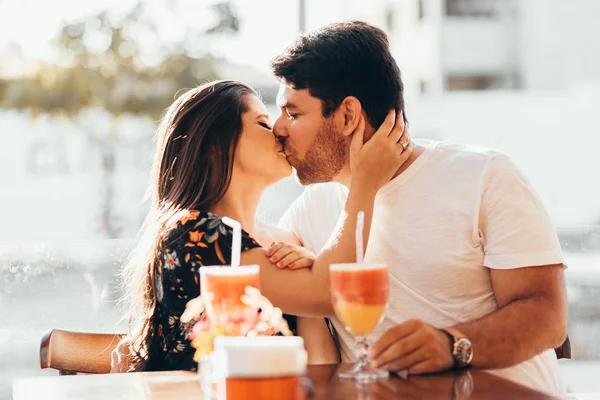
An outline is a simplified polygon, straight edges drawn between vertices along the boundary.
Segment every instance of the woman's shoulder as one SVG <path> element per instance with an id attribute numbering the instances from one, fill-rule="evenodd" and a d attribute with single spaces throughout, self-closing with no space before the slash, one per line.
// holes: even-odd
<path id="1" fill-rule="evenodd" d="M 216 235 L 220 230 L 222 234 L 226 234 L 226 229 L 220 217 L 213 213 L 195 210 L 191 210 L 182 213 L 175 218 L 167 227 L 167 231 L 164 237 L 164 241 L 167 245 L 184 241 L 200 242 L 204 238 L 210 240 L 210 237 Z"/>
<path id="2" fill-rule="evenodd" d="M 185 213 L 178 217 L 171 226 L 170 230 L 164 237 L 164 242 L 166 246 L 193 246 L 202 248 L 211 247 L 218 242 L 230 248 L 233 235 L 233 229 L 225 224 L 222 220 L 221 216 L 210 212 L 193 210 Z M 259 247 L 259 245 L 246 231 L 242 231 L 242 242 L 243 250 L 255 247 Z"/>

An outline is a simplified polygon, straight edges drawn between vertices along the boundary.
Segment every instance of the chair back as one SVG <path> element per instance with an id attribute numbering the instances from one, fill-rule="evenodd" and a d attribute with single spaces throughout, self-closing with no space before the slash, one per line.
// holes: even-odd
<path id="1" fill-rule="evenodd" d="M 98 374 L 109 373 L 111 369 L 111 353 L 124 335 L 120 334 L 107 334 L 72 332 L 56 329 L 52 329 L 43 336 L 40 347 L 40 365 L 42 369 L 49 368 L 58 370 L 60 375 L 70 375 L 80 373 Z"/>

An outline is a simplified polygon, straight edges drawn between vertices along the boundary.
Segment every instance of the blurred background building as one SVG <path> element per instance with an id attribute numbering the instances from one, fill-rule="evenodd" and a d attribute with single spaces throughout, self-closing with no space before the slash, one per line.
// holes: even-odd
<path id="1" fill-rule="evenodd" d="M 389 35 L 392 47 L 401 64 L 408 93 L 439 94 L 449 91 L 502 89 L 523 90 L 561 90 L 600 79 L 600 27 L 594 22 L 600 12 L 600 4 L 593 0 L 577 0 L 570 2 L 555 0 L 431 0 L 398 1 L 371 0 L 368 8 L 357 1 L 328 1 L 331 10 L 323 13 L 309 8 L 310 29 L 326 24 L 333 14 L 334 19 L 364 19 L 383 27 Z"/>
<path id="2" fill-rule="evenodd" d="M 600 2 L 593 0 L 330 0 L 197 1 L 193 0 L 94 0 L 86 1 L 0 0 L 0 398 L 10 397 L 11 378 L 44 373 L 37 366 L 37 348 L 42 333 L 49 328 L 95 331 L 124 331 L 117 273 L 132 245 L 146 211 L 144 199 L 153 149 L 152 137 L 159 118 L 180 90 L 217 78 L 235 78 L 259 88 L 274 119 L 279 115 L 274 103 L 278 83 L 269 74 L 269 60 L 291 43 L 296 35 L 336 21 L 361 19 L 386 30 L 406 86 L 407 113 L 412 136 L 463 142 L 500 149 L 512 157 L 536 187 L 558 229 L 569 266 L 567 273 L 570 307 L 569 330 L 576 359 L 563 367 L 570 389 L 580 392 L 600 389 L 591 377 L 600 374 L 600 191 L 595 183 L 600 166 L 600 131 L 594 117 L 600 97 Z M 258 214 L 274 223 L 303 189 L 291 177 L 268 189 Z"/>

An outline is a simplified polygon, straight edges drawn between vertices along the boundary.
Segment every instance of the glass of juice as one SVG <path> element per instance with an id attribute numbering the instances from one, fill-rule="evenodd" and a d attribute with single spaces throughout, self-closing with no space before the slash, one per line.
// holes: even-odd
<path id="1" fill-rule="evenodd" d="M 351 379 L 363 383 L 370 382 L 388 377 L 388 371 L 372 368 L 368 358 L 369 342 L 368 337 L 374 330 L 384 317 L 388 298 L 389 289 L 388 266 L 384 264 L 367 264 L 350 263 L 346 264 L 330 264 L 330 282 L 332 301 L 336 316 L 348 332 L 356 338 L 360 351 L 359 358 L 356 364 L 348 370 L 339 372 L 338 377 L 345 379 Z"/>
<path id="2" fill-rule="evenodd" d="M 241 297 L 245 294 L 246 287 L 250 286 L 255 288 L 260 289 L 259 275 L 259 268 L 256 264 L 249 266 L 232 267 L 228 266 L 204 266 L 200 268 L 200 292 L 205 304 L 208 315 L 213 321 L 217 321 L 225 317 L 228 321 L 233 322 L 237 320 L 243 321 L 247 313 L 248 306 L 241 301 Z"/>

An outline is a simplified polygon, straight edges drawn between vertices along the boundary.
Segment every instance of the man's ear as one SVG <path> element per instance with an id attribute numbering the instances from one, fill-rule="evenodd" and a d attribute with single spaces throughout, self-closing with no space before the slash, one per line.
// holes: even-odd
<path id="1" fill-rule="evenodd" d="M 348 136 L 352 134 L 355 130 L 359 124 L 363 111 L 362 106 L 360 102 L 355 96 L 349 96 L 344 99 L 340 105 L 341 116 L 343 119 L 343 124 L 342 133 L 344 136 Z"/>

